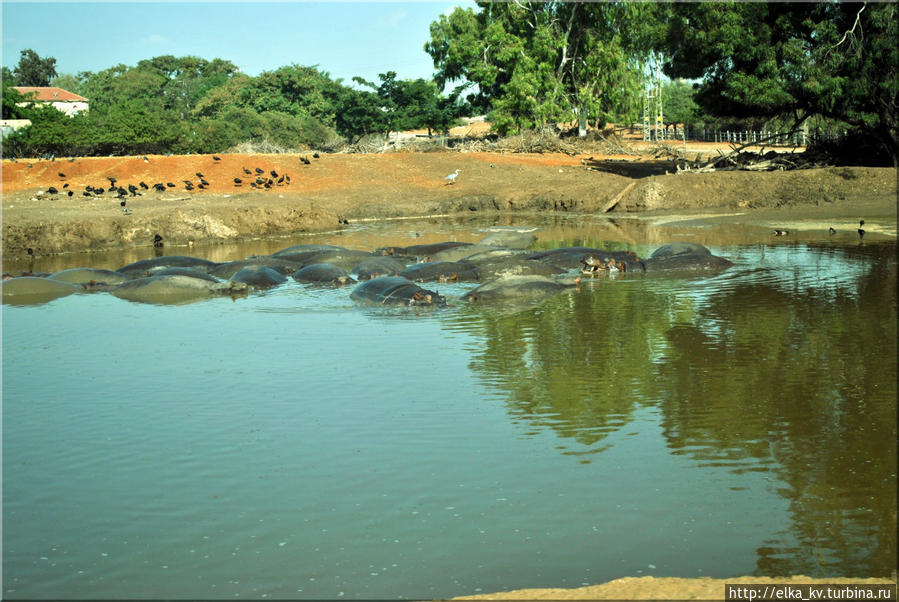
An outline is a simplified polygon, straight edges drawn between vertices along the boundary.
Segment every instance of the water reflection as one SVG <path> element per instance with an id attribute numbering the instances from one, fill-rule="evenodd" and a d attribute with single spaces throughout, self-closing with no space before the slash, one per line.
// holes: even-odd
<path id="1" fill-rule="evenodd" d="M 467 332 L 479 342 L 471 347 L 470 369 L 489 387 L 506 392 L 510 415 L 531 425 L 534 433 L 550 428 L 565 441 L 563 452 L 588 463 L 608 447 L 607 435 L 626 426 L 640 406 L 658 407 L 670 453 L 690 457 L 698 467 L 724 467 L 736 474 L 761 471 L 786 484 L 777 492 L 788 500 L 793 523 L 788 534 L 758 549 L 758 574 L 890 575 L 896 564 L 897 274 L 895 245 L 842 248 L 791 245 L 736 248 L 726 254 L 737 262 L 736 268 L 715 276 L 676 280 L 639 278 L 597 281 L 535 308 L 512 314 L 471 310 L 448 316 L 446 328 Z"/>

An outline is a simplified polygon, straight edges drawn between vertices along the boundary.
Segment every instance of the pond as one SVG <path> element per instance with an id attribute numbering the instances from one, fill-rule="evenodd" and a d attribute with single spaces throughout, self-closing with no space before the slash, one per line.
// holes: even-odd
<path id="1" fill-rule="evenodd" d="M 139 305 L 102 293 L 74 295 L 31 307 L 3 305 L 3 595 L 14 598 L 436 598 L 530 587 L 575 587 L 625 576 L 727 577 L 741 575 L 886 576 L 896 567 L 897 244 L 807 238 L 779 242 L 759 233 L 737 237 L 695 230 L 667 232 L 674 238 L 690 236 L 736 264 L 725 272 L 673 278 L 625 277 L 596 279 L 530 308 L 468 307 L 454 300 L 473 285 L 440 285 L 449 308 L 372 309 L 354 305 L 346 290 L 314 289 L 295 283 L 240 299 L 220 298 L 183 306 Z M 359 248 L 445 238 L 476 240 L 483 235 L 474 221 L 360 225 L 356 231 L 308 239 Z M 634 222 L 616 240 L 607 223 L 563 222 L 544 223 L 540 245 L 592 245 L 648 252 L 660 244 L 657 232 Z M 280 240 L 190 251 L 218 261 L 271 252 L 299 241 Z M 93 257 L 90 265 L 115 268 L 135 259 L 112 255 Z M 54 270 L 86 264 L 82 257 L 47 258 Z"/>

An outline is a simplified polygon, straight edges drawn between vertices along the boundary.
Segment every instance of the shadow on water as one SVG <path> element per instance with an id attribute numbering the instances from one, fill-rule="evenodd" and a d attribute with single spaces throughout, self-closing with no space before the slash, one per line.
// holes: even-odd
<path id="1" fill-rule="evenodd" d="M 625 427 L 643 406 L 659 410 L 663 435 L 670 453 L 690 458 L 698 469 L 720 466 L 736 474 L 765 473 L 783 486 L 776 492 L 789 503 L 790 531 L 756 549 L 758 575 L 889 575 L 896 565 L 897 277 L 895 245 L 848 247 L 742 248 L 743 263 L 717 276 L 667 280 L 640 278 L 599 281 L 530 309 L 515 312 L 469 309 L 446 318 L 446 329 L 466 332 L 478 342 L 472 346 L 470 368 L 487 387 L 505 392 L 510 416 L 528 424 L 533 434 L 550 428 L 564 441 L 560 451 L 585 463 L 600 461 L 609 435 Z"/>

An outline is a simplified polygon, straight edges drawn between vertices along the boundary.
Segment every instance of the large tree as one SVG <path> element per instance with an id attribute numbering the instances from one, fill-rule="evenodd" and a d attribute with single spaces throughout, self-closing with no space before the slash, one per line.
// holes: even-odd
<path id="1" fill-rule="evenodd" d="M 500 133 L 540 127 L 554 122 L 579 118 L 582 122 L 588 118 L 598 125 L 625 113 L 633 114 L 634 97 L 639 97 L 643 81 L 643 67 L 651 49 L 661 9 L 650 3 L 587 3 L 586 2 L 502 3 L 478 2 L 478 10 L 457 8 L 448 16 L 442 16 L 430 26 L 431 39 L 424 47 L 434 61 L 438 86 L 460 79 L 477 89 L 468 99 L 481 110 L 492 109 L 491 118 Z"/>
<path id="2" fill-rule="evenodd" d="M 52 78 L 56 77 L 56 59 L 52 57 L 42 58 L 32 49 L 21 50 L 20 59 L 13 71 L 13 75 L 15 79 L 15 85 L 22 86 L 31 86 L 44 87 L 49 86 Z"/>
<path id="3" fill-rule="evenodd" d="M 899 165 L 899 138 L 897 134 L 896 109 L 899 86 L 899 56 L 896 3 L 733 3 L 673 4 L 666 46 L 668 59 L 665 70 L 669 76 L 702 79 L 696 99 L 702 106 L 715 115 L 739 117 L 782 117 L 790 114 L 797 125 L 813 114 L 845 122 L 881 143 Z"/>

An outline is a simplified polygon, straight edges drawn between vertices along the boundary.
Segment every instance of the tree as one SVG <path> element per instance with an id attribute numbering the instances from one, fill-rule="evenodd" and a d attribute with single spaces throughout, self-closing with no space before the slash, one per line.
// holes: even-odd
<path id="1" fill-rule="evenodd" d="M 26 49 L 21 51 L 19 61 L 13 72 L 17 85 L 22 86 L 30 86 L 45 87 L 50 85 L 51 79 L 57 75 L 55 67 L 56 59 L 52 57 L 42 59 L 36 52 L 31 49 Z"/>
<path id="2" fill-rule="evenodd" d="M 478 87 L 468 100 L 476 107 L 490 110 L 494 128 L 503 133 L 529 128 L 536 128 L 560 121 L 593 119 L 597 126 L 625 112 L 632 113 L 641 89 L 643 66 L 656 35 L 656 17 L 663 9 L 649 3 L 584 3 L 562 2 L 528 3 L 497 3 L 479 2 L 479 11 L 458 8 L 430 25 L 431 40 L 424 47 L 434 60 L 436 82 L 442 87 L 449 81 L 465 80 L 467 85 Z"/>
<path id="3" fill-rule="evenodd" d="M 668 56 L 665 71 L 670 77 L 703 78 L 696 97 L 697 102 L 715 116 L 775 118 L 790 115 L 796 127 L 812 115 L 841 120 L 868 136 L 879 141 L 893 159 L 894 164 L 899 165 L 899 141 L 896 118 L 897 92 L 899 88 L 899 57 L 896 4 L 813 3 L 737 3 L 674 4 L 670 9 L 672 16 L 664 47 Z"/>

